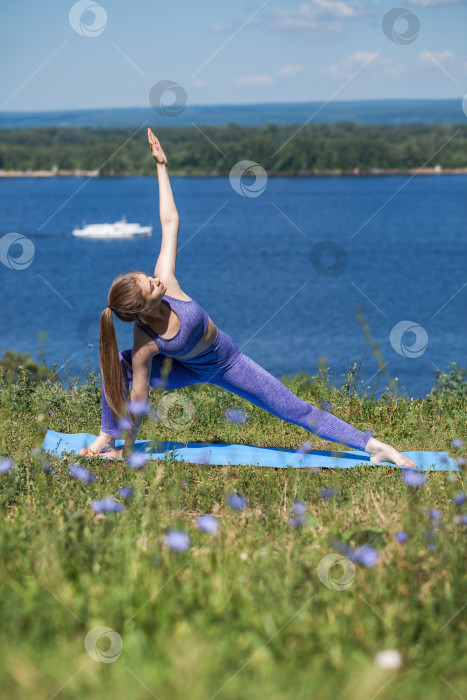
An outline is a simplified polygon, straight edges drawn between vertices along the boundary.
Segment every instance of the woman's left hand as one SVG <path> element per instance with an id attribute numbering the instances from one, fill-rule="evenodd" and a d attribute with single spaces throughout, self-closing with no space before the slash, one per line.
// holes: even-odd
<path id="1" fill-rule="evenodd" d="M 148 129 L 148 138 L 149 144 L 151 148 L 153 156 L 157 163 L 163 164 L 167 165 L 167 158 L 158 140 L 153 133 L 149 127 Z"/>

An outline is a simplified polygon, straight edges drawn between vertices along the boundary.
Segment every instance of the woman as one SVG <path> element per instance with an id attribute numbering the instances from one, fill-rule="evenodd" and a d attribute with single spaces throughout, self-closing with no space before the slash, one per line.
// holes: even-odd
<path id="1" fill-rule="evenodd" d="M 164 381 L 164 388 L 170 390 L 201 382 L 216 384 L 244 398 L 288 422 L 297 424 L 325 439 L 368 452 L 373 462 L 390 461 L 401 466 L 415 466 L 413 462 L 389 446 L 371 437 L 371 431 L 362 432 L 333 415 L 317 408 L 298 397 L 277 379 L 241 352 L 231 337 L 216 327 L 204 309 L 181 290 L 175 275 L 179 220 L 169 180 L 166 156 L 153 132 L 148 128 L 148 140 L 157 166 L 162 242 L 153 277 L 141 272 L 129 272 L 114 279 L 108 295 L 109 305 L 103 312 L 101 318 L 100 358 L 103 383 L 102 394 L 102 418 L 100 435 L 92 444 L 81 450 L 81 454 L 101 454 L 106 457 L 129 456 L 143 416 L 135 413 L 133 407 L 139 402 L 148 403 L 149 386 L 159 386 Z M 124 322 L 134 322 L 134 348 L 118 353 L 112 313 Z M 117 419 L 125 414 L 130 419 L 131 427 L 127 432 L 124 449 L 115 450 L 115 437 L 118 433 Z M 129 407 L 126 403 L 130 381 L 132 385 Z"/>

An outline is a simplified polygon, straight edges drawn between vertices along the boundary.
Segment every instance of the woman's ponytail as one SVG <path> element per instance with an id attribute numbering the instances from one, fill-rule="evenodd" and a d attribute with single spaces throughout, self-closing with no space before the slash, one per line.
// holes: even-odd
<path id="1" fill-rule="evenodd" d="M 125 383 L 122 371 L 111 308 L 107 307 L 101 314 L 100 325 L 100 363 L 103 387 L 106 399 L 112 411 L 117 418 L 126 414 L 125 403 L 127 398 L 125 395 Z"/>
<path id="2" fill-rule="evenodd" d="M 124 416 L 128 416 L 125 378 L 123 374 L 116 337 L 112 311 L 122 322 L 134 322 L 139 314 L 145 309 L 147 305 L 143 295 L 141 286 L 138 281 L 137 276 L 145 273 L 134 271 L 119 276 L 113 282 L 109 292 L 109 304 L 101 314 L 100 325 L 100 363 L 103 388 L 106 399 L 116 419 Z"/>

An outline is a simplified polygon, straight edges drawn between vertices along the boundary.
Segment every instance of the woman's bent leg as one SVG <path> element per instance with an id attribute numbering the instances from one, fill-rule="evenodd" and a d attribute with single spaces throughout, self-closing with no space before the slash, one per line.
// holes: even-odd
<path id="1" fill-rule="evenodd" d="M 170 390 L 184 387 L 199 381 L 195 373 L 173 358 L 158 354 L 153 357 L 150 378 L 150 387 L 159 388 Z M 115 436 L 120 433 L 116 419 L 106 399 L 103 387 L 101 393 L 102 414 L 100 431 Z M 128 398 L 129 385 L 133 378 L 132 367 L 132 349 L 121 351 L 119 354 L 125 385 L 125 398 Z M 162 377 L 165 359 L 169 364 L 170 370 L 165 379 Z"/>
<path id="2" fill-rule="evenodd" d="M 239 353 L 227 370 L 221 371 L 209 381 L 239 395 L 284 420 L 299 425 L 316 434 L 321 438 L 364 451 L 369 439 L 372 435 L 372 431 L 361 431 L 333 415 L 312 405 L 298 397 L 283 384 L 245 354 Z"/>

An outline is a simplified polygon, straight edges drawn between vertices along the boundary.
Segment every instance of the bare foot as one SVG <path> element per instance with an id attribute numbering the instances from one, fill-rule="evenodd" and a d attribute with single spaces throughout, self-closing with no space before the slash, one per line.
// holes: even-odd
<path id="1" fill-rule="evenodd" d="M 117 458 L 122 458 L 123 456 L 123 447 L 121 448 L 107 448 L 106 452 L 101 452 L 98 456 L 101 458 L 110 458 L 108 459 Z"/>
<path id="2" fill-rule="evenodd" d="M 392 447 L 371 437 L 366 446 L 366 450 L 370 455 L 370 462 L 393 462 L 398 466 L 411 467 L 415 466 L 415 462 L 398 452 Z"/>
<path id="3" fill-rule="evenodd" d="M 80 455 L 85 455 L 87 456 L 100 454 L 98 453 L 109 451 L 115 448 L 115 440 L 112 436 L 101 431 L 98 438 L 89 445 L 80 449 Z"/>

